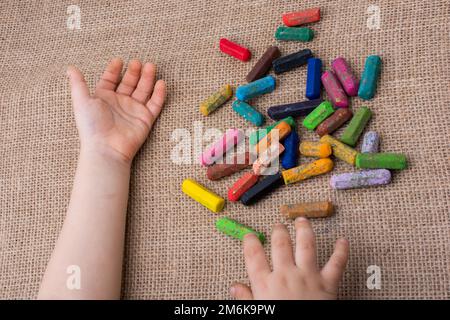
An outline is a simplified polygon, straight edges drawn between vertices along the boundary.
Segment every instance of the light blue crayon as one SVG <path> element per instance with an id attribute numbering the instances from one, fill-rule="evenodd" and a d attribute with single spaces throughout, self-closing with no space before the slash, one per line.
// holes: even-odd
<path id="1" fill-rule="evenodd" d="M 247 101 L 258 96 L 268 93 L 272 92 L 275 88 L 276 82 L 273 76 L 270 75 L 265 77 L 247 84 L 238 87 L 236 91 L 236 99 L 243 101 Z"/>
<path id="2" fill-rule="evenodd" d="M 233 110 L 246 120 L 257 126 L 261 126 L 264 122 L 264 116 L 247 103 L 239 100 L 237 100 L 233 102 L 232 106 Z"/>
<path id="3" fill-rule="evenodd" d="M 369 100 L 373 98 L 375 94 L 377 86 L 377 80 L 379 76 L 381 69 L 381 58 L 376 55 L 372 55 L 367 57 L 362 75 L 358 92 L 359 97 L 364 100 Z"/>

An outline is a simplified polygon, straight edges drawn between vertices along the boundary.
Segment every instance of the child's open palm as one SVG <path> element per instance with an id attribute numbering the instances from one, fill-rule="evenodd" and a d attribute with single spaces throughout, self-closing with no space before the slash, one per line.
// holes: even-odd
<path id="1" fill-rule="evenodd" d="M 71 65 L 67 70 L 70 80 L 75 117 L 80 137 L 82 148 L 95 149 L 95 151 L 107 152 L 121 160 L 130 162 L 147 137 L 154 122 L 160 113 L 165 100 L 166 90 L 165 82 L 161 80 L 155 82 L 156 66 L 150 63 L 143 65 L 137 60 L 130 61 L 122 79 L 121 75 L 123 64 L 120 59 L 113 59 L 106 68 L 96 87 L 94 95 L 90 95 L 88 87 L 81 72 Z"/>

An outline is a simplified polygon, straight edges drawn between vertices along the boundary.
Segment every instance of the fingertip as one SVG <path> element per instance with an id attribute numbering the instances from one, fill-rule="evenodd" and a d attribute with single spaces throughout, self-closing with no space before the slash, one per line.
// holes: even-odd
<path id="1" fill-rule="evenodd" d="M 253 299 L 253 295 L 251 290 L 248 286 L 241 283 L 233 283 L 230 288 L 229 291 L 232 298 L 240 300 L 249 300 Z"/>
<path id="2" fill-rule="evenodd" d="M 142 65 L 140 61 L 141 60 L 135 59 L 133 59 L 129 61 L 128 68 L 138 70 L 136 69 L 141 69 Z"/>
<path id="3" fill-rule="evenodd" d="M 254 233 L 250 232 L 246 234 L 245 234 L 243 238 L 244 242 L 257 238 L 257 237 Z"/>
<path id="4" fill-rule="evenodd" d="M 309 227 L 311 226 L 309 220 L 305 217 L 297 217 L 294 222 L 295 228 L 298 228 L 304 226 Z"/>
<path id="5" fill-rule="evenodd" d="M 72 65 L 68 65 L 66 71 L 67 76 L 71 79 L 72 78 L 78 74 L 79 73 L 79 69 L 76 66 Z"/>
<path id="6" fill-rule="evenodd" d="M 234 285 L 232 285 L 229 290 L 230 295 L 234 298 L 235 298 L 236 292 L 236 287 L 235 289 Z"/>
<path id="7" fill-rule="evenodd" d="M 336 240 L 335 247 L 336 249 L 344 251 L 348 254 L 349 250 L 349 241 L 347 239 L 343 238 L 340 238 Z"/>
<path id="8" fill-rule="evenodd" d="M 123 64 L 123 60 L 121 58 L 117 57 L 114 58 L 110 60 L 110 64 L 113 65 L 117 66 L 118 65 L 122 66 Z"/>
<path id="9" fill-rule="evenodd" d="M 155 71 L 156 74 L 156 72 L 156 65 L 152 63 L 148 62 L 146 62 L 143 67 L 144 72 L 146 72 Z"/>

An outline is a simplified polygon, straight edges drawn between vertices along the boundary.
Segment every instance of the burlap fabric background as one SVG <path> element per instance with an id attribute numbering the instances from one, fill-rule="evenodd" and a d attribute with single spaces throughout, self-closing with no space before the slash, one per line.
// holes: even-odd
<path id="1" fill-rule="evenodd" d="M 78 65 L 85 73 L 92 88 L 108 60 L 115 56 L 153 61 L 159 65 L 159 77 L 167 80 L 169 91 L 167 104 L 150 137 L 135 159 L 131 181 L 123 287 L 123 298 L 142 299 L 227 298 L 231 281 L 247 281 L 240 242 L 220 235 L 213 226 L 216 216 L 182 194 L 179 185 L 184 178 L 192 177 L 224 196 L 237 175 L 218 182 L 206 181 L 205 170 L 196 165 L 177 166 L 170 162 L 170 153 L 175 144 L 170 138 L 174 128 L 185 128 L 193 132 L 193 121 L 202 121 L 205 128 L 249 127 L 247 123 L 231 111 L 231 102 L 208 118 L 200 116 L 198 103 L 224 83 L 240 84 L 251 67 L 268 46 L 275 43 L 273 34 L 283 12 L 317 6 L 322 6 L 322 21 L 311 26 L 317 35 L 309 44 L 279 43 L 284 54 L 308 47 L 324 61 L 325 67 L 339 54 L 347 58 L 359 76 L 367 55 L 377 53 L 383 57 L 383 70 L 376 99 L 366 103 L 375 113 L 369 127 L 382 135 L 382 151 L 402 152 L 408 154 L 410 169 L 395 173 L 393 183 L 385 187 L 335 192 L 328 187 L 329 175 L 280 189 L 253 207 L 228 203 L 223 213 L 268 234 L 273 224 L 282 221 L 277 207 L 285 203 L 330 199 L 336 204 L 337 212 L 332 218 L 314 221 L 321 265 L 327 260 L 337 236 L 345 236 L 351 241 L 351 257 L 340 292 L 341 298 L 449 298 L 449 138 L 450 134 L 449 97 L 449 7 L 447 1 L 236 1 L 32 1 L 0 1 L 0 298 L 33 298 L 63 221 L 73 179 L 79 147 L 65 70 L 69 63 Z M 272 105 L 303 100 L 306 70 L 301 68 L 278 77 L 277 91 L 255 100 L 255 107 L 264 112 Z M 242 63 L 218 52 L 219 37 L 227 37 L 249 47 L 254 55 L 250 63 Z M 81 7 L 81 30 L 67 30 L 67 7 L 75 3 Z M 368 265 L 380 266 L 382 273 L 382 290 L 367 290 Z M 366 25 L 369 4 L 379 5 L 381 10 L 381 30 L 371 30 Z M 337 160 L 335 172 L 353 170 L 346 164 Z M 301 139 L 318 139 L 300 128 Z M 361 105 L 360 99 L 352 99 L 353 109 Z"/>

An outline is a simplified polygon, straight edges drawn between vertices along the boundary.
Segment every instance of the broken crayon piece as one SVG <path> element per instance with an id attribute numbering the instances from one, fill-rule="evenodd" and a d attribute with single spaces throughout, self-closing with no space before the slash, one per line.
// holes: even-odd
<path id="1" fill-rule="evenodd" d="M 279 143 L 272 143 L 271 146 L 261 153 L 259 155 L 255 162 L 253 163 L 252 167 L 254 174 L 259 175 L 266 174 L 268 168 L 270 167 L 278 172 L 278 159 L 280 154 L 285 150 L 284 146 Z"/>
<path id="2" fill-rule="evenodd" d="M 268 109 L 268 113 L 269 117 L 275 120 L 283 119 L 283 118 L 291 116 L 292 117 L 306 116 L 324 101 L 320 98 L 312 100 L 308 100 L 300 102 L 293 103 L 273 106 Z"/>
<path id="3" fill-rule="evenodd" d="M 316 128 L 315 132 L 321 137 L 327 134 L 330 134 L 339 128 L 347 121 L 351 118 L 353 114 L 351 110 L 348 108 L 339 108 L 329 117 L 325 120 Z"/>
<path id="4" fill-rule="evenodd" d="M 299 146 L 299 136 L 296 131 L 297 130 L 292 130 L 290 134 L 288 135 L 284 141 L 284 145 L 285 149 L 284 152 L 281 157 L 281 163 L 283 168 L 285 169 L 289 169 L 294 167 L 297 166 Z"/>
<path id="5" fill-rule="evenodd" d="M 379 152 L 379 148 L 380 140 L 378 133 L 374 131 L 369 131 L 364 135 L 363 140 L 361 147 L 361 153 L 375 153 Z"/>
<path id="6" fill-rule="evenodd" d="M 233 159 L 232 163 L 216 163 L 212 165 L 207 168 L 207 178 L 210 180 L 218 180 L 224 177 L 229 176 L 246 168 L 250 166 L 250 156 L 248 152 L 244 154 L 236 154 Z"/>
<path id="7" fill-rule="evenodd" d="M 242 195 L 254 185 L 258 182 L 259 176 L 255 174 L 252 172 L 247 172 L 238 179 L 232 186 L 228 191 L 228 199 L 233 202 L 238 201 Z"/>
<path id="8" fill-rule="evenodd" d="M 247 82 L 252 82 L 261 78 L 269 71 L 272 66 L 272 62 L 276 59 L 280 57 L 281 54 L 277 46 L 272 46 L 267 49 L 263 55 L 257 62 L 251 70 L 246 77 Z"/>
<path id="9" fill-rule="evenodd" d="M 312 157 L 324 158 L 328 158 L 332 153 L 332 149 L 330 143 L 326 142 L 305 141 L 300 144 L 299 150 L 302 155 Z"/>
<path id="10" fill-rule="evenodd" d="M 216 161 L 222 158 L 225 153 L 230 149 L 241 142 L 245 137 L 243 132 L 237 129 L 230 129 L 225 132 L 222 138 L 208 147 L 202 154 L 200 158 L 200 163 L 204 166 L 211 165 Z"/>
<path id="11" fill-rule="evenodd" d="M 320 98 L 321 90 L 321 81 L 322 65 L 322 61 L 318 58 L 309 58 L 307 64 L 307 70 L 306 93 L 306 97 L 311 100 Z"/>
<path id="12" fill-rule="evenodd" d="M 340 83 L 332 71 L 326 71 L 322 74 L 321 79 L 322 83 L 327 93 L 329 99 L 335 107 L 340 108 L 344 108 L 349 106 L 348 99 Z"/>
<path id="13" fill-rule="evenodd" d="M 340 139 L 343 142 L 353 147 L 355 146 L 364 128 L 370 119 L 372 115 L 371 110 L 367 107 L 363 106 L 356 111 L 349 124 L 344 130 Z"/>
<path id="14" fill-rule="evenodd" d="M 209 190 L 195 181 L 191 179 L 185 179 L 182 184 L 182 190 L 184 193 L 210 210 L 216 213 L 222 210 L 225 204 L 225 200 L 213 192 Z"/>
<path id="15" fill-rule="evenodd" d="M 377 85 L 377 81 L 381 71 L 381 58 L 376 55 L 368 56 L 365 62 L 364 70 L 362 74 L 359 88 L 358 95 L 361 99 L 365 100 L 369 100 L 373 98 L 376 92 Z"/>
<path id="16" fill-rule="evenodd" d="M 203 115 L 207 116 L 221 106 L 228 100 L 230 99 L 233 93 L 232 87 L 231 86 L 227 84 L 222 87 L 216 92 L 205 100 L 200 104 L 200 111 Z"/>
<path id="17" fill-rule="evenodd" d="M 269 133 L 256 144 L 256 150 L 259 154 L 260 153 L 264 152 L 270 146 L 273 141 L 278 142 L 285 138 L 291 131 L 291 126 L 287 123 L 283 121 L 282 121 L 274 127 Z"/>
<path id="18" fill-rule="evenodd" d="M 329 135 L 325 135 L 319 140 L 322 142 L 327 142 L 331 145 L 333 153 L 334 156 L 352 165 L 355 165 L 355 160 L 358 153 L 356 150 L 341 142 L 333 137 Z"/>
<path id="19" fill-rule="evenodd" d="M 249 135 L 249 142 L 251 145 L 255 145 L 263 138 L 275 127 L 281 122 L 283 121 L 289 124 L 292 128 L 296 126 L 295 121 L 291 116 L 289 116 L 263 129 L 260 129 L 253 132 Z"/>
<path id="20" fill-rule="evenodd" d="M 237 100 L 235 101 L 234 101 L 232 105 L 232 109 L 243 118 L 256 126 L 261 126 L 264 122 L 264 116 L 247 103 L 243 101 Z"/>
<path id="21" fill-rule="evenodd" d="M 314 37 L 314 33 L 312 29 L 308 28 L 300 27 L 301 28 L 280 26 L 281 27 L 278 27 L 275 33 L 275 38 L 276 40 L 285 41 L 295 41 L 306 42 L 311 41 Z"/>
<path id="22" fill-rule="evenodd" d="M 334 212 L 334 208 L 333 204 L 329 201 L 319 201 L 315 202 L 308 202 L 295 204 L 283 205 L 280 208 L 282 215 L 289 219 L 294 219 L 298 217 L 316 218 L 327 217 L 331 216 Z"/>
<path id="23" fill-rule="evenodd" d="M 268 176 L 261 180 L 253 186 L 246 192 L 242 196 L 240 200 L 244 205 L 248 205 L 252 204 L 261 199 L 268 194 L 273 191 L 277 188 L 283 185 L 283 180 L 280 172 L 276 173 L 276 174 Z"/>
<path id="24" fill-rule="evenodd" d="M 251 233 L 255 234 L 257 236 L 261 243 L 265 243 L 265 237 L 263 233 L 254 230 L 237 222 L 237 221 L 231 219 L 227 217 L 223 217 L 216 220 L 216 228 L 221 232 L 227 235 L 242 241 L 245 235 Z"/>
<path id="25" fill-rule="evenodd" d="M 334 113 L 334 109 L 329 101 L 324 101 L 306 116 L 303 122 L 303 124 L 306 128 L 310 130 L 314 130 L 317 126 L 327 118 Z"/>
<path id="26" fill-rule="evenodd" d="M 364 170 L 356 172 L 346 173 L 341 174 L 333 175 L 330 180 L 330 184 L 333 189 L 345 189 L 360 188 L 364 187 L 384 185 L 390 183 L 391 179 L 391 174 L 389 170 L 383 169 L 376 169 L 372 170 Z"/>
<path id="27" fill-rule="evenodd" d="M 356 157 L 356 167 L 364 169 L 394 169 L 401 170 L 407 168 L 407 160 L 405 155 L 396 153 L 359 153 Z"/>
<path id="28" fill-rule="evenodd" d="M 272 92 L 275 88 L 276 84 L 275 78 L 270 75 L 265 77 L 244 85 L 239 86 L 236 90 L 236 99 L 243 101 L 247 101 L 261 95 Z"/>
<path id="29" fill-rule="evenodd" d="M 359 87 L 359 82 L 353 73 L 351 69 L 344 58 L 338 57 L 330 64 L 336 76 L 339 80 L 343 88 L 348 96 L 357 96 Z"/>
<path id="30" fill-rule="evenodd" d="M 312 53 L 310 49 L 304 49 L 297 52 L 284 56 L 280 57 L 273 61 L 273 67 L 275 74 L 280 74 L 301 66 L 307 63 L 308 59 L 312 57 Z"/>
<path id="31" fill-rule="evenodd" d="M 323 158 L 325 159 L 320 159 L 308 164 L 303 165 L 287 170 L 282 171 L 282 175 L 285 184 L 290 184 L 294 183 L 316 176 L 330 172 L 333 168 L 333 161 L 328 158 Z"/>
<path id="32" fill-rule="evenodd" d="M 251 56 L 251 52 L 246 48 L 235 43 L 225 38 L 221 38 L 219 42 L 219 47 L 222 52 L 226 54 L 234 57 L 244 62 L 249 60 Z"/>
<path id="33" fill-rule="evenodd" d="M 283 14 L 282 16 L 282 20 L 285 25 L 289 27 L 292 27 L 306 24 L 319 21 L 320 19 L 320 9 L 318 6 L 317 8 L 313 8 L 305 10 L 295 12 L 291 12 Z"/>

